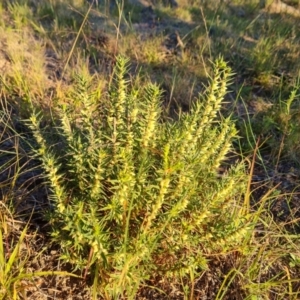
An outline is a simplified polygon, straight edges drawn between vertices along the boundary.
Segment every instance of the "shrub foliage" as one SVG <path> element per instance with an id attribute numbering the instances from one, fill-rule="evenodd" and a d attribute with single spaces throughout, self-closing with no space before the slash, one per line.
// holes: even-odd
<path id="1" fill-rule="evenodd" d="M 75 80 L 74 103 L 59 109 L 59 124 L 56 128 L 56 138 L 49 137 L 41 126 L 42 116 L 34 110 L 29 123 L 38 145 L 37 152 L 43 164 L 52 191 L 53 211 L 50 218 L 53 225 L 53 239 L 61 245 L 63 260 L 82 270 L 89 270 L 99 279 L 102 294 L 109 298 L 135 294 L 141 283 L 153 275 L 164 276 L 181 276 L 207 267 L 206 254 L 227 252 L 237 246 L 248 231 L 249 221 L 242 206 L 241 196 L 245 188 L 246 179 L 242 164 L 234 166 L 223 176 L 217 176 L 217 171 L 231 148 L 231 144 L 237 133 L 230 119 L 216 118 L 232 74 L 221 58 L 216 62 L 213 76 L 205 94 L 193 103 L 188 113 L 181 113 L 177 121 L 165 121 L 162 117 L 162 95 L 158 85 L 150 83 L 144 88 L 133 88 L 127 78 L 128 60 L 123 57 L 118 57 L 108 92 L 100 94 L 84 76 L 78 75 Z"/>

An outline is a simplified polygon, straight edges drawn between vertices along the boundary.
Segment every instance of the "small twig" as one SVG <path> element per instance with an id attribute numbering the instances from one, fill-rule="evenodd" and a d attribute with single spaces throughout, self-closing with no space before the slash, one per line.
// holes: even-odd
<path id="1" fill-rule="evenodd" d="M 84 276 L 83 277 L 85 281 L 87 276 L 87 275 L 90 265 L 90 264 L 94 251 L 92 247 L 90 250 L 88 261 L 87 264 L 85 268 Z"/>

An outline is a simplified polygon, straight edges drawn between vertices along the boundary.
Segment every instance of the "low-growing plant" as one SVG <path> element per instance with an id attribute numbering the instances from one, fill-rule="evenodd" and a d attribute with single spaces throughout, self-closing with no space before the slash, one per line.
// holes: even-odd
<path id="1" fill-rule="evenodd" d="M 289 94 L 280 91 L 279 95 L 275 95 L 278 100 L 274 100 L 273 103 L 263 101 L 262 99 L 257 99 L 254 103 L 255 114 L 250 118 L 249 112 L 247 112 L 247 122 L 244 122 L 244 126 L 242 126 L 241 131 L 243 136 L 247 136 L 248 143 L 250 146 L 249 139 L 249 131 L 254 138 L 258 136 L 265 138 L 264 147 L 271 155 L 274 159 L 275 165 L 278 166 L 279 160 L 288 158 L 299 164 L 299 125 L 300 127 L 299 118 L 299 102 L 298 98 L 299 86 L 299 80 L 298 80 L 291 88 Z"/>
<path id="2" fill-rule="evenodd" d="M 0 102 L 0 204 L 0 299 L 26 299 L 27 294 L 31 288 L 35 288 L 37 280 L 44 276 L 67 276 L 80 277 L 67 272 L 47 270 L 46 271 L 38 270 L 32 271 L 32 265 L 30 265 L 33 251 L 27 247 L 37 240 L 38 235 L 29 228 L 32 216 L 35 210 L 34 204 L 31 206 L 24 204 L 26 196 L 31 192 L 25 188 L 27 182 L 34 177 L 36 170 L 30 166 L 29 159 L 30 148 L 24 135 L 16 130 L 17 126 L 17 120 L 12 108 L 3 99 Z M 20 220 L 21 218 L 28 220 L 27 224 Z M 38 256 L 41 255 L 43 251 L 34 254 Z"/>
<path id="3" fill-rule="evenodd" d="M 108 91 L 99 97 L 99 91 L 92 89 L 93 82 L 77 74 L 73 97 L 74 103 L 81 102 L 81 109 L 70 103 L 69 107 L 63 106 L 58 110 L 59 123 L 55 129 L 58 139 L 53 140 L 46 135 L 47 129 L 41 127 L 42 115 L 34 110 L 29 123 L 38 145 L 36 152 L 42 161 L 52 192 L 51 198 L 55 206 L 50 219 L 53 226 L 52 239 L 60 244 L 63 252 L 61 258 L 83 272 L 94 274 L 94 289 L 107 299 L 116 299 L 122 295 L 132 300 L 141 284 L 153 276 L 185 277 L 192 270 L 197 272 L 207 267 L 206 254 L 225 253 L 233 249 L 246 237 L 251 225 L 248 212 L 243 205 L 242 197 L 247 181 L 242 164 L 233 165 L 226 175 L 218 176 L 217 171 L 231 149 L 232 139 L 238 135 L 230 119 L 216 118 L 232 74 L 222 59 L 218 59 L 215 65 L 214 75 L 204 97 L 200 96 L 192 105 L 190 112 L 180 114 L 177 121 L 164 121 L 161 117 L 162 110 L 161 91 L 157 85 L 150 83 L 143 89 L 130 88 L 127 78 L 128 60 L 119 56 Z"/>

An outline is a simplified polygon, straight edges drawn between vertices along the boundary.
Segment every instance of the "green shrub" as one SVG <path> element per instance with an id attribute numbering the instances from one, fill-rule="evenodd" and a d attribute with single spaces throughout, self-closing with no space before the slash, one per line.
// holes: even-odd
<path id="1" fill-rule="evenodd" d="M 53 239 L 61 245 L 63 261 L 71 263 L 80 270 L 90 270 L 100 284 L 100 293 L 108 299 L 117 298 L 122 295 L 132 299 L 142 282 L 153 276 L 184 276 L 191 271 L 202 270 L 207 267 L 206 254 L 225 252 L 236 248 L 249 230 L 249 221 L 240 197 L 245 190 L 246 180 L 242 164 L 232 167 L 227 174 L 218 177 L 217 170 L 231 148 L 232 138 L 236 137 L 236 130 L 229 119 L 216 120 L 231 75 L 230 70 L 221 59 L 216 62 L 214 76 L 204 98 L 200 97 L 193 105 L 189 113 L 181 114 L 177 121 L 163 121 L 162 115 L 161 92 L 157 85 L 150 83 L 142 88 L 129 88 L 129 81 L 125 79 L 129 61 L 118 56 L 112 80 L 107 94 L 103 93 L 99 99 L 99 91 L 92 89 L 92 83 L 78 75 L 75 81 L 74 104 L 59 109 L 60 124 L 56 129 L 58 139 L 52 140 L 47 137 L 46 130 L 40 127 L 41 117 L 34 111 L 29 123 L 39 146 L 37 152 L 43 163 L 52 191 L 51 198 L 54 204 L 54 210 L 51 216 L 53 227 Z M 81 103 L 80 110 L 75 103 Z"/>

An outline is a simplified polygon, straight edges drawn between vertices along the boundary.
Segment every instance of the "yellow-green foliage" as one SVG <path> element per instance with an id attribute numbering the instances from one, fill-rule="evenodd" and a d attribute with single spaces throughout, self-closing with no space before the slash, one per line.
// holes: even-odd
<path id="1" fill-rule="evenodd" d="M 128 60 L 118 56 L 112 80 L 107 93 L 99 96 L 99 92 L 92 89 L 92 82 L 88 82 L 79 74 L 75 81 L 74 103 L 82 103 L 80 111 L 72 105 L 60 108 L 60 122 L 56 129 L 59 142 L 50 140 L 40 126 L 41 117 L 36 112 L 32 113 L 30 126 L 39 145 L 38 153 L 48 174 L 54 208 L 51 218 L 53 226 L 53 238 L 60 243 L 63 251 L 63 259 L 82 269 L 95 267 L 99 272 L 102 294 L 111 299 L 120 295 L 133 295 L 139 287 L 140 282 L 150 277 L 154 270 L 158 274 L 172 276 L 187 274 L 191 270 L 200 270 L 206 267 L 205 253 L 225 252 L 238 245 L 248 230 L 247 216 L 243 215 L 240 198 L 245 186 L 245 177 L 242 165 L 233 166 L 224 177 L 217 176 L 217 169 L 230 150 L 232 138 L 236 137 L 236 131 L 230 119 L 217 121 L 216 116 L 220 108 L 230 76 L 230 70 L 220 58 L 216 63 L 214 75 L 204 97 L 200 97 L 193 105 L 189 113 L 181 114 L 177 121 L 163 121 L 161 117 L 162 108 L 161 91 L 157 85 L 150 83 L 143 89 L 130 89 L 126 75 Z"/>

